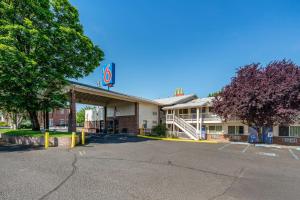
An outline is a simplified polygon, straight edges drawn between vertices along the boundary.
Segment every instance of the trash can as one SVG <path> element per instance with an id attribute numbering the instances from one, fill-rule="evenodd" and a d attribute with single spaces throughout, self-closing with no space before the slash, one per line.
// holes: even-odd
<path id="1" fill-rule="evenodd" d="M 262 142 L 266 144 L 272 144 L 273 142 L 273 128 L 271 127 L 263 127 L 262 132 L 263 132 L 262 137 Z"/>
<path id="2" fill-rule="evenodd" d="M 257 143 L 258 142 L 258 138 L 257 134 L 250 134 L 248 138 L 248 142 L 254 144 L 252 143 Z"/>
<path id="3" fill-rule="evenodd" d="M 266 135 L 266 138 L 265 143 L 268 144 L 273 144 L 273 133 L 272 132 L 268 132 Z"/>
<path id="4" fill-rule="evenodd" d="M 268 133 L 264 132 L 263 134 L 262 132 L 262 141 L 263 143 L 267 143 L 267 139 Z"/>

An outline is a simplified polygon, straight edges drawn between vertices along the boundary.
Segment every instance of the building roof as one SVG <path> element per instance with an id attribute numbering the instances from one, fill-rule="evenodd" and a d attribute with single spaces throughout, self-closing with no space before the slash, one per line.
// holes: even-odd
<path id="1" fill-rule="evenodd" d="M 212 100 L 213 102 L 214 97 L 208 97 L 206 98 L 198 98 L 185 103 L 178 104 L 170 106 L 164 107 L 163 110 L 175 109 L 192 108 L 204 106 L 208 106 L 212 105 Z"/>
<path id="2" fill-rule="evenodd" d="M 91 91 L 96 94 L 107 96 L 111 98 L 114 98 L 129 101 L 136 102 L 151 103 L 149 104 L 161 105 L 159 102 L 143 98 L 126 94 L 121 93 L 113 91 L 108 90 L 101 88 L 85 84 L 72 81 L 69 81 L 70 85 L 76 88 L 83 88 L 83 89 Z"/>
<path id="3" fill-rule="evenodd" d="M 198 97 L 194 94 L 190 94 L 188 95 L 177 96 L 166 98 L 157 99 L 153 100 L 164 106 L 169 106 L 181 103 L 185 103 L 197 98 Z"/>

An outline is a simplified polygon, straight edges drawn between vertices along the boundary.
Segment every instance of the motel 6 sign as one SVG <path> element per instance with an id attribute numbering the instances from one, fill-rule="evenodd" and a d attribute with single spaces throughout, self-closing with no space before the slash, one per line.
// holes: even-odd
<path id="1" fill-rule="evenodd" d="M 102 68 L 102 85 L 104 86 L 113 87 L 113 86 L 115 83 L 115 64 L 113 63 L 108 63 L 110 64 L 105 64 Z"/>

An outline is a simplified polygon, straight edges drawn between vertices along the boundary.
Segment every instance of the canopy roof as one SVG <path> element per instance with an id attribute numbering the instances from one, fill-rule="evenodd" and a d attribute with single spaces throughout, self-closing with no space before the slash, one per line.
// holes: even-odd
<path id="1" fill-rule="evenodd" d="M 75 90 L 76 96 L 76 100 L 80 103 L 92 104 L 97 105 L 103 105 L 108 103 L 123 102 L 134 102 L 147 103 L 157 105 L 161 105 L 161 104 L 155 101 L 139 97 L 129 95 L 113 91 L 111 91 L 101 88 L 89 85 L 71 81 L 69 81 L 70 85 L 69 87 Z"/>

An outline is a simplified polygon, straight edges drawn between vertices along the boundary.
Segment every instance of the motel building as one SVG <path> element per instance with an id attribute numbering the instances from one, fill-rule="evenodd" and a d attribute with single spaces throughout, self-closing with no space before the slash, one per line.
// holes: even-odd
<path id="1" fill-rule="evenodd" d="M 229 121 L 225 121 L 219 116 L 212 112 L 212 102 L 215 97 L 199 98 L 195 95 L 185 95 L 181 94 L 178 96 L 155 100 L 157 102 L 163 105 L 162 109 L 165 113 L 165 122 L 170 135 L 196 140 L 200 139 L 211 140 L 223 140 L 247 142 L 250 134 L 256 132 L 254 129 L 244 124 L 239 119 L 234 119 Z M 272 143 L 278 144 L 299 145 L 300 143 L 300 124 L 294 124 L 292 125 L 285 125 L 275 126 L 268 129 L 269 134 L 272 136 Z"/>
<path id="2" fill-rule="evenodd" d="M 77 102 L 82 103 L 87 103 L 93 105 L 97 105 L 94 109 L 85 111 L 85 123 L 84 127 L 87 133 L 102 133 L 105 131 L 112 134 L 117 133 L 125 133 L 131 135 L 150 133 L 152 128 L 161 123 L 165 124 L 168 130 L 168 136 L 196 140 L 202 139 L 209 140 L 221 140 L 247 142 L 249 135 L 256 130 L 247 126 L 237 119 L 225 122 L 221 117 L 212 112 L 212 105 L 213 97 L 199 98 L 194 94 L 185 95 L 181 92 L 171 97 L 159 99 L 151 100 L 119 93 L 99 88 L 77 83 L 71 84 L 77 96 Z M 283 125 L 271 127 L 270 131 L 274 143 L 279 144 L 300 145 L 300 124 L 294 124 L 292 125 Z"/>

